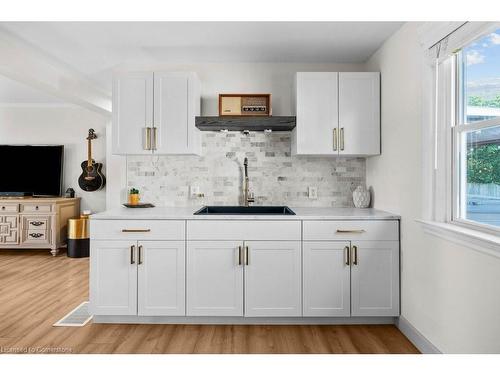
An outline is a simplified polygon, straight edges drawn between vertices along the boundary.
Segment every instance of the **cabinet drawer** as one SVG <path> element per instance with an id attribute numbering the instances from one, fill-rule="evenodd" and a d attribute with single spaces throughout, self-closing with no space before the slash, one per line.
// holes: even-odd
<path id="1" fill-rule="evenodd" d="M 380 221 L 372 220 L 356 220 L 351 221 L 303 221 L 303 236 L 305 241 L 338 240 L 399 240 L 399 224 L 397 220 Z"/>
<path id="2" fill-rule="evenodd" d="M 41 243 L 46 244 L 50 244 L 50 240 L 48 232 L 45 230 L 24 230 L 23 233 L 22 243 L 26 244 L 29 243 L 35 243 L 39 244 Z"/>
<path id="3" fill-rule="evenodd" d="M 39 203 L 41 204 L 35 203 L 27 203 L 25 204 L 21 204 L 21 212 L 45 213 L 51 212 L 52 210 L 52 205 L 50 204 Z"/>
<path id="4" fill-rule="evenodd" d="M 47 230 L 49 227 L 49 222 L 50 218 L 48 217 L 36 217 L 38 216 L 26 217 L 27 216 L 23 217 L 23 229 L 28 230 Z"/>
<path id="5" fill-rule="evenodd" d="M 292 240 L 301 241 L 301 234 L 300 221 L 254 221 L 232 220 L 228 221 L 216 220 L 192 220 L 187 222 L 187 236 L 188 240 Z"/>
<path id="6" fill-rule="evenodd" d="M 91 239 L 99 239 L 104 240 L 108 239 L 131 240 L 185 240 L 185 222 L 181 220 L 94 220 L 90 219 L 90 233 Z"/>
<path id="7" fill-rule="evenodd" d="M 19 211 L 19 205 L 14 203 L 0 203 L 0 214 L 3 213 L 15 213 Z"/>

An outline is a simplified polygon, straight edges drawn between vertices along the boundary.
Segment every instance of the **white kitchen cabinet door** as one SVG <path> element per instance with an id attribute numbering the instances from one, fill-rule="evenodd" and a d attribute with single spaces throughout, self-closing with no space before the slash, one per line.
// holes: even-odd
<path id="1" fill-rule="evenodd" d="M 240 264 L 239 247 L 242 246 L 242 241 L 187 241 L 187 316 L 243 316 L 243 264 Z"/>
<path id="2" fill-rule="evenodd" d="M 138 315 L 147 316 L 185 316 L 185 245 L 184 241 L 139 241 L 137 262 L 138 268 Z"/>
<path id="3" fill-rule="evenodd" d="M 245 241 L 245 250 L 248 246 L 248 256 L 245 256 L 245 317 L 285 317 L 302 315 L 301 292 L 301 241 Z"/>
<path id="4" fill-rule="evenodd" d="M 195 126 L 195 116 L 200 116 L 200 85 L 196 74 L 187 72 L 154 72 L 154 123 L 156 134 L 155 154 L 201 154 L 201 137 L 200 132 Z"/>
<path id="5" fill-rule="evenodd" d="M 339 77 L 339 155 L 376 155 L 380 154 L 380 73 L 376 72 L 340 72 Z"/>
<path id="6" fill-rule="evenodd" d="M 136 242 L 126 241 L 104 241 L 92 240 L 90 248 L 90 309 L 92 314 L 97 315 L 137 315 L 137 246 Z"/>
<path id="7" fill-rule="evenodd" d="M 338 137 L 338 73 L 334 72 L 301 72 L 296 74 L 296 127 L 292 133 L 292 154 L 317 155 L 337 155 L 338 151 L 337 146 L 334 142 L 334 131 L 337 132 L 336 136 Z"/>
<path id="8" fill-rule="evenodd" d="M 121 74 L 114 77 L 113 81 L 112 150 L 113 154 L 118 154 L 122 155 L 131 154 L 151 154 L 151 150 L 145 148 L 146 138 L 145 128 L 153 126 L 153 72 L 135 72 Z"/>
<path id="9" fill-rule="evenodd" d="M 351 254 L 352 258 L 351 275 L 351 296 L 352 316 L 399 316 L 399 241 L 353 241 Z M 355 249 L 357 249 L 357 258 L 355 255 Z"/>
<path id="10" fill-rule="evenodd" d="M 303 315 L 311 317 L 343 317 L 350 316 L 350 265 L 349 258 L 350 244 L 348 241 L 330 242 L 309 242 L 307 241 L 303 243 Z"/>

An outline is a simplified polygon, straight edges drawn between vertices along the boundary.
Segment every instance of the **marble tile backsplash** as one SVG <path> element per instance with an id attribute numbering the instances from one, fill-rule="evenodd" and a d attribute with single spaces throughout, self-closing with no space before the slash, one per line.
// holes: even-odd
<path id="1" fill-rule="evenodd" d="M 302 156 L 291 156 L 291 133 L 272 133 L 268 134 L 252 132 L 248 136 L 237 132 L 224 133 L 202 132 L 202 156 L 127 156 L 127 172 L 128 188 L 135 187 L 141 191 L 141 200 L 161 206 L 238 205 L 242 203 L 242 188 L 243 160 L 246 156 L 249 161 L 250 190 L 255 193 L 255 205 L 285 205 L 301 207 L 318 206 L 353 207 L 352 192 L 359 184 L 365 184 L 365 160 L 361 158 L 345 158 Z M 204 197 L 200 198 L 189 197 L 189 186 L 198 186 Z M 308 199 L 308 186 L 317 187 L 318 199 Z"/>

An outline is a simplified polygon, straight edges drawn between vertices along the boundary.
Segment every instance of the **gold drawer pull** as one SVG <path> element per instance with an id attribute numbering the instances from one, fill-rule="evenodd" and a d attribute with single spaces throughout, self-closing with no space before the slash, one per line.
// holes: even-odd
<path id="1" fill-rule="evenodd" d="M 337 228 L 336 233 L 357 233 L 359 234 L 367 232 L 363 229 L 355 230 L 342 230 L 338 229 Z"/>
<path id="2" fill-rule="evenodd" d="M 151 229 L 122 229 L 122 232 L 125 233 L 142 233 L 151 232 Z"/>

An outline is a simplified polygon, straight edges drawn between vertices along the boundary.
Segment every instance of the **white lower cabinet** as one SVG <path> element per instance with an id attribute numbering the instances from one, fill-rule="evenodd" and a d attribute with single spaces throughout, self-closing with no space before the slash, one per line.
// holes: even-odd
<path id="1" fill-rule="evenodd" d="M 399 242 L 395 241 L 357 241 L 352 243 L 353 255 L 351 270 L 351 294 L 352 316 L 399 316 Z"/>
<path id="2" fill-rule="evenodd" d="M 92 315 L 140 315 L 163 316 L 185 316 L 185 241 L 138 241 L 116 240 L 92 240 L 90 255 L 91 259 L 90 278 L 90 303 Z"/>
<path id="3" fill-rule="evenodd" d="M 351 273 L 349 257 L 350 247 L 350 242 L 346 241 L 331 241 L 327 242 L 303 242 L 303 315 L 311 317 L 345 317 L 350 316 L 351 312 L 350 300 L 351 294 Z"/>
<path id="4" fill-rule="evenodd" d="M 243 316 L 243 280 L 242 242 L 238 241 L 187 241 L 187 316 Z"/>
<path id="5" fill-rule="evenodd" d="M 90 274 L 90 310 L 93 315 L 152 317 L 170 316 L 207 317 L 391 317 L 399 315 L 399 222 L 392 220 L 379 220 L 265 221 L 235 220 L 231 221 L 131 220 L 111 220 L 105 221 L 91 221 Z"/>
<path id="6" fill-rule="evenodd" d="M 136 242 L 126 241 L 105 241 L 93 240 L 90 249 L 90 306 L 93 315 L 137 315 L 137 266 L 135 263 L 135 258 Z"/>
<path id="7" fill-rule="evenodd" d="M 187 316 L 246 316 L 250 317 L 293 316 L 301 316 L 301 250 L 300 241 L 188 241 L 187 250 Z"/>
<path id="8" fill-rule="evenodd" d="M 245 316 L 252 317 L 296 317 L 302 315 L 301 292 L 301 241 L 245 241 Z"/>
<path id="9" fill-rule="evenodd" d="M 138 315 L 147 316 L 185 316 L 185 241 L 140 241 L 138 244 L 138 256 L 137 260 L 138 264 Z"/>

